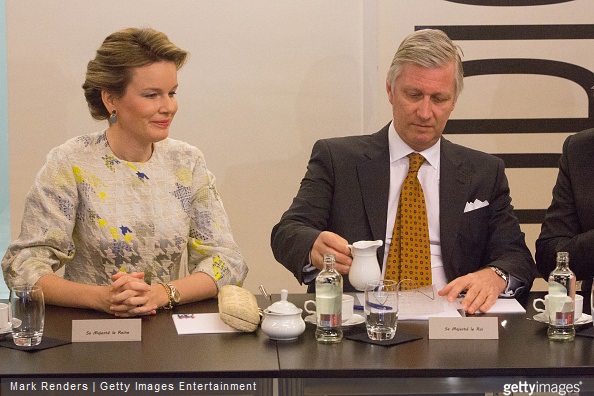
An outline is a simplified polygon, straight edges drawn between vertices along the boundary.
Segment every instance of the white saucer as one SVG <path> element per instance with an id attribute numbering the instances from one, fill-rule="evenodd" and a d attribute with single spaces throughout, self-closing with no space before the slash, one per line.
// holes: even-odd
<path id="1" fill-rule="evenodd" d="M 2 335 L 7 334 L 12 332 L 12 324 L 8 324 L 8 325 L 2 328 L 0 328 L 0 335 Z M 12 321 L 15 323 L 16 327 L 20 326 L 21 322 L 21 320 L 17 318 L 13 318 Z"/>
<path id="2" fill-rule="evenodd" d="M 576 320 L 574 324 L 579 325 L 590 323 L 594 320 L 593 319 L 591 315 L 586 314 L 582 314 L 580 318 Z M 533 318 L 535 320 L 544 323 L 548 323 L 548 318 L 546 314 L 541 312 L 541 313 L 534 315 Z"/>
<path id="3" fill-rule="evenodd" d="M 342 327 L 347 327 L 363 323 L 365 322 L 365 320 L 363 316 L 357 314 L 353 314 L 353 316 L 347 321 L 342 323 Z M 304 318 L 305 322 L 310 323 L 315 325 L 317 323 L 316 320 L 316 315 L 314 314 L 310 314 L 312 315 L 309 315 Z"/>

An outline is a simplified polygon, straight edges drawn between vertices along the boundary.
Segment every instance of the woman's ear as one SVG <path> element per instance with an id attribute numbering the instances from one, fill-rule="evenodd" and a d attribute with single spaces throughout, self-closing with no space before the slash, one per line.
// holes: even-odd
<path id="1" fill-rule="evenodd" d="M 104 90 L 102 90 L 101 93 L 102 100 L 104 105 L 109 113 L 115 108 L 115 106 L 114 102 L 115 96 L 111 93 Z"/>

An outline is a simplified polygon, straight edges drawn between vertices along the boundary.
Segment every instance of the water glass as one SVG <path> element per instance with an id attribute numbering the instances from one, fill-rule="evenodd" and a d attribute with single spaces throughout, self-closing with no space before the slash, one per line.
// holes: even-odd
<path id="1" fill-rule="evenodd" d="M 368 336 L 371 340 L 390 340 L 395 337 L 398 317 L 398 282 L 391 280 L 374 280 L 366 283 L 365 290 L 365 303 L 364 307 L 366 327 Z"/>
<path id="2" fill-rule="evenodd" d="M 45 309 L 43 292 L 41 287 L 36 285 L 23 285 L 19 286 L 14 286 L 10 291 L 10 301 L 12 312 L 12 335 L 15 346 L 35 346 L 41 343 L 43 334 L 44 324 Z"/>
<path id="3" fill-rule="evenodd" d="M 10 310 L 9 305 L 4 303 L 0 303 L 0 332 L 4 333 L 5 328 L 9 332 L 11 328 L 11 323 Z"/>

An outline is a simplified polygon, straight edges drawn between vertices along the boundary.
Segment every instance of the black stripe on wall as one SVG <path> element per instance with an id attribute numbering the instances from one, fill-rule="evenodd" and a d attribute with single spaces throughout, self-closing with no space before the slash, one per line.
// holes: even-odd
<path id="1" fill-rule="evenodd" d="M 456 3 L 470 5 L 474 5 L 496 7 L 522 7 L 540 5 L 547 5 L 564 3 L 568 3 L 575 0 L 445 0 L 451 3 Z"/>
<path id="2" fill-rule="evenodd" d="M 498 134 L 521 133 L 571 133 L 576 132 L 594 127 L 594 124 L 590 118 L 541 118 L 537 119 L 449 119 L 444 130 L 444 134 Z"/>
<path id="3" fill-rule="evenodd" d="M 498 157 L 504 161 L 506 168 L 557 168 L 561 154 L 559 153 L 524 153 L 520 154 L 492 154 Z"/>
<path id="4" fill-rule="evenodd" d="M 528 6 L 547 5 L 563 3 L 569 2 L 575 0 L 445 0 L 450 2 L 468 5 L 489 6 L 505 6 L 509 7 L 516 6 Z"/>
<path id="5" fill-rule="evenodd" d="M 428 29 L 438 29 L 443 31 L 453 40 L 545 40 L 568 39 L 590 39 L 594 38 L 594 24 L 563 24 L 561 25 L 452 25 L 415 26 L 415 30 Z"/>

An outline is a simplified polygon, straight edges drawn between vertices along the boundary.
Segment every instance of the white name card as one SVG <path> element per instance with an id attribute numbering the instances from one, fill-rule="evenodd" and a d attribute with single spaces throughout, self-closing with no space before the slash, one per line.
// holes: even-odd
<path id="1" fill-rule="evenodd" d="M 138 318 L 134 319 L 106 319 L 84 320 L 72 320 L 72 342 L 101 342 L 124 341 L 141 341 L 141 319 Z"/>
<path id="2" fill-rule="evenodd" d="M 439 317 L 429 317 L 429 339 L 498 339 L 498 317 L 463 317 L 459 318 Z"/>

